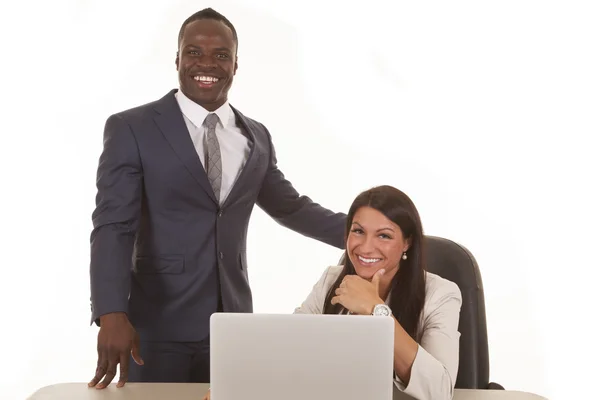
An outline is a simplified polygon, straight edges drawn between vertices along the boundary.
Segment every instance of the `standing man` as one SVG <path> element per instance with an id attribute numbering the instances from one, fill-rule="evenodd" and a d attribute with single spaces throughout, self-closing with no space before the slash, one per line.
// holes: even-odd
<path id="1" fill-rule="evenodd" d="M 255 203 L 282 225 L 302 234 L 339 248 L 344 248 L 344 228 L 346 215 L 329 211 L 298 193 L 278 168 L 270 134 L 262 124 L 245 116 L 228 103 L 228 93 L 237 69 L 237 35 L 234 26 L 222 15 L 210 8 L 191 15 L 180 29 L 176 62 L 180 87 L 157 101 L 110 116 L 105 125 L 103 150 L 98 167 L 96 208 L 92 216 L 94 228 L 91 237 L 91 287 L 92 321 L 99 325 L 97 371 L 89 387 L 104 388 L 115 378 L 118 363 L 120 372 L 117 386 L 123 386 L 126 381 L 149 382 L 209 382 L 209 318 L 215 312 L 252 312 L 252 296 L 248 281 L 246 258 L 246 237 L 249 220 Z"/>

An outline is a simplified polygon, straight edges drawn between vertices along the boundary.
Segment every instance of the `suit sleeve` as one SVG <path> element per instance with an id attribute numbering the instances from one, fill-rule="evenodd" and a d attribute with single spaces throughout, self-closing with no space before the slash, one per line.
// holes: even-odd
<path id="1" fill-rule="evenodd" d="M 409 382 L 407 386 L 395 375 L 394 381 L 398 389 L 416 399 L 425 400 L 438 400 L 452 399 L 458 371 L 459 357 L 459 346 L 460 334 L 458 327 L 462 298 L 458 286 L 451 284 L 447 292 L 440 297 L 435 308 L 425 320 L 423 333 L 421 338 L 416 356 L 411 369 Z"/>
<path id="2" fill-rule="evenodd" d="M 106 121 L 104 133 L 103 150 L 100 157 L 97 173 L 97 186 L 96 207 L 92 215 L 93 229 L 90 240 L 91 244 L 91 256 L 90 271 L 92 322 L 99 325 L 99 316 L 114 312 L 128 312 L 128 301 L 130 289 L 132 258 L 135 235 L 138 227 L 141 210 L 142 170 L 137 143 L 130 126 L 121 117 L 113 115 Z"/>
<path id="3" fill-rule="evenodd" d="M 257 204 L 278 223 L 303 235 L 312 238 L 341 249 L 345 247 L 344 238 L 345 234 L 346 214 L 333 212 L 312 201 L 309 197 L 299 194 L 293 186 L 285 177 L 278 167 L 275 151 L 270 134 L 267 129 L 263 127 L 267 134 L 270 146 L 270 155 L 269 166 L 259 193 Z"/>

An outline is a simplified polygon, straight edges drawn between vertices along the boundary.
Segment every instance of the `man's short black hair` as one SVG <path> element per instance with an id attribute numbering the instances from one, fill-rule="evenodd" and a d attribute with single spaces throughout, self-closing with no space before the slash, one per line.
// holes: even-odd
<path id="1" fill-rule="evenodd" d="M 238 39 L 236 30 L 232 23 L 223 15 L 211 8 L 206 8 L 193 14 L 184 21 L 180 29 L 178 37 L 178 49 L 181 44 L 186 26 L 192 22 L 199 20 L 208 19 L 219 21 L 223 22 L 232 32 L 233 37 L 236 47 L 236 53 L 237 51 L 238 43 Z"/>

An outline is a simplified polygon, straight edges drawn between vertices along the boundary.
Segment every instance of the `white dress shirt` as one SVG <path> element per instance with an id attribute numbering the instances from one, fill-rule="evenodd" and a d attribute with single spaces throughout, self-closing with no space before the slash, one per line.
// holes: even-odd
<path id="1" fill-rule="evenodd" d="M 222 177 L 220 199 L 221 205 L 225 201 L 244 166 L 249 156 L 250 150 L 250 142 L 237 125 L 235 115 L 228 102 L 213 112 L 219 117 L 215 132 L 220 146 L 222 169 Z M 206 133 L 205 118 L 210 112 L 190 99 L 179 90 L 174 94 L 184 117 L 185 122 L 199 157 L 203 165 L 205 164 L 204 141 Z"/>
<path id="2" fill-rule="evenodd" d="M 458 327 L 462 298 L 459 288 L 455 283 L 434 274 L 426 273 L 426 297 L 423 311 L 418 325 L 417 334 L 418 349 L 411 371 L 408 387 L 395 375 L 394 383 L 399 390 L 418 400 L 444 400 L 452 398 L 458 370 L 459 358 L 459 344 L 460 334 Z M 327 293 L 341 272 L 343 266 L 334 266 L 327 268 L 306 299 L 294 312 L 300 314 L 321 314 Z M 389 303 L 389 295 L 385 303 Z"/>

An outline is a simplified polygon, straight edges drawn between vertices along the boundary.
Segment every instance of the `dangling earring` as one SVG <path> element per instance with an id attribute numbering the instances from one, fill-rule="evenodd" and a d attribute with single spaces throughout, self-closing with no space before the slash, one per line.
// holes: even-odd
<path id="1" fill-rule="evenodd" d="M 402 259 L 405 260 L 408 258 L 406 252 L 404 252 L 402 256 Z"/>

